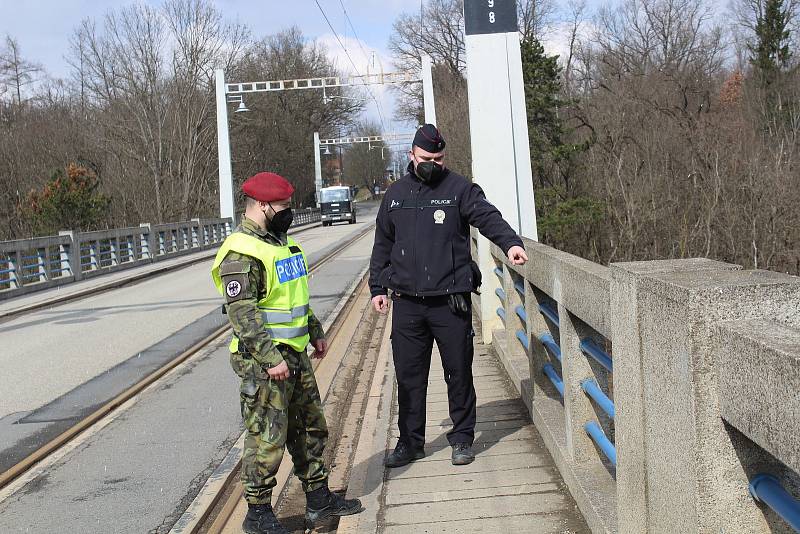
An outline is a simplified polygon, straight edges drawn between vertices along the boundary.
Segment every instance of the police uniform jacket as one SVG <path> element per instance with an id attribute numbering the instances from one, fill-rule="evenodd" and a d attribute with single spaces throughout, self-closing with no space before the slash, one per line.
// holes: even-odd
<path id="1" fill-rule="evenodd" d="M 481 233 L 505 252 L 514 245 L 523 246 L 522 240 L 502 217 L 498 209 L 487 200 L 482 189 L 457 173 L 445 169 L 444 176 L 435 183 L 426 184 L 419 180 L 413 172 L 413 164 L 409 164 L 408 173 L 388 188 L 377 215 L 375 238 L 370 267 L 370 287 L 372 296 L 387 294 L 387 288 L 402 294 L 418 296 L 432 296 L 456 293 L 468 293 L 474 289 L 470 250 L 470 226 L 475 226 Z"/>

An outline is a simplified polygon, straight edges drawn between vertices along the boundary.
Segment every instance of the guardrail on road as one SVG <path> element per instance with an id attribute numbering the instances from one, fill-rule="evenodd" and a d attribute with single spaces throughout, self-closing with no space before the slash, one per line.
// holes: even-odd
<path id="1" fill-rule="evenodd" d="M 123 269 L 150 263 L 209 248 L 218 245 L 232 231 L 230 219 L 194 219 L 190 221 L 157 225 L 145 224 L 135 227 L 86 232 L 61 231 L 58 236 L 52 236 L 0 242 L 0 300 L 5 299 Z"/>
<path id="2" fill-rule="evenodd" d="M 154 225 L 144 223 L 137 227 L 85 232 L 61 231 L 58 236 L 51 236 L 0 242 L 0 300 L 6 299 L 131 267 L 147 264 L 214 247 L 220 244 L 233 230 L 231 219 L 194 219 L 187 221 Z M 293 228 L 320 221 L 320 209 L 309 208 L 294 210 Z"/>
<path id="3" fill-rule="evenodd" d="M 482 289 L 481 328 L 491 328 L 492 341 L 593 533 L 784 532 L 800 528 L 800 395 L 800 278 L 702 259 L 620 263 L 602 266 L 530 240 L 524 240 L 530 261 L 524 266 L 513 266 L 499 248 L 491 246 L 491 259 L 496 276 L 486 278 Z"/>

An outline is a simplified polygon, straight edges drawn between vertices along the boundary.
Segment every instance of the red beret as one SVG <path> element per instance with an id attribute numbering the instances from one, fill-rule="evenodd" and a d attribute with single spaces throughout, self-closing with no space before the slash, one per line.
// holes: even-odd
<path id="1" fill-rule="evenodd" d="M 277 174 L 269 172 L 261 172 L 247 179 L 242 185 L 242 190 L 244 194 L 258 201 L 265 202 L 269 202 L 286 199 L 292 196 L 294 188 L 287 180 Z"/>

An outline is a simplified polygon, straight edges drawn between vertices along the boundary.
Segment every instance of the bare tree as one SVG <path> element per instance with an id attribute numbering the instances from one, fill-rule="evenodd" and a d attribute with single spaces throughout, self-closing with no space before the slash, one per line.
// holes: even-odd
<path id="1" fill-rule="evenodd" d="M 160 9 L 142 5 L 135 5 L 106 15 L 101 31 L 90 19 L 83 22 L 73 38 L 72 65 L 80 69 L 76 75 L 81 84 L 83 101 L 93 108 L 92 118 L 103 130 L 98 139 L 113 157 L 116 178 L 141 215 L 160 221 L 170 218 L 183 217 L 198 210 L 198 191 L 212 197 L 213 191 L 208 170 L 214 154 L 213 97 L 213 67 L 231 65 L 246 43 L 247 33 L 242 26 L 223 23 L 221 15 L 205 0 L 170 0 Z M 149 187 L 123 187 L 127 183 L 145 177 L 149 180 Z"/>
<path id="2" fill-rule="evenodd" d="M 270 170 L 280 173 L 293 181 L 296 189 L 295 198 L 300 203 L 314 203 L 314 153 L 313 134 L 318 131 L 323 138 L 337 136 L 351 126 L 354 118 L 364 107 L 364 101 L 353 91 L 341 90 L 335 95 L 329 90 L 325 95 L 317 90 L 298 90 L 254 95 L 246 101 L 251 113 L 236 114 L 231 120 L 231 142 L 233 149 L 233 168 L 236 179 L 241 180 L 259 171 Z M 325 48 L 315 43 L 309 43 L 298 28 L 291 28 L 253 43 L 233 68 L 232 75 L 242 80 L 283 80 L 287 79 L 327 77 L 337 74 Z M 325 99 L 324 95 L 347 97 Z"/>
<path id="3" fill-rule="evenodd" d="M 392 53 L 395 66 L 398 70 L 419 72 L 421 66 L 421 58 L 423 54 L 431 57 L 433 62 L 447 68 L 452 75 L 462 75 L 466 67 L 464 35 L 463 0 L 431 0 L 423 6 L 421 13 L 406 13 L 397 18 L 393 25 L 393 32 L 389 40 L 389 49 Z M 395 113 L 398 119 L 421 122 L 423 116 L 422 107 L 422 89 L 417 83 L 398 88 L 398 106 Z"/>
<path id="4" fill-rule="evenodd" d="M 0 52 L 0 81 L 5 87 L 5 92 L 10 92 L 19 106 L 23 101 L 23 88 L 38 81 L 40 77 L 44 75 L 44 70 L 41 65 L 27 60 L 23 58 L 18 41 L 7 34 L 5 41 L 5 46 Z"/>
<path id="5" fill-rule="evenodd" d="M 540 40 L 549 33 L 557 12 L 556 4 L 551 0 L 518 0 L 517 4 L 518 20 L 518 25 L 521 39 L 526 39 L 535 38 Z"/>

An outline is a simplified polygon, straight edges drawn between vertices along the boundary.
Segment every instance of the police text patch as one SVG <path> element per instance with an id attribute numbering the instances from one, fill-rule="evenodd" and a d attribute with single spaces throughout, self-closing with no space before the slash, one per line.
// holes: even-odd
<path id="1" fill-rule="evenodd" d="M 276 273 L 278 277 L 279 283 L 283 284 L 289 281 L 297 279 L 307 275 L 306 267 L 302 254 L 298 254 L 282 260 L 276 261 Z"/>

